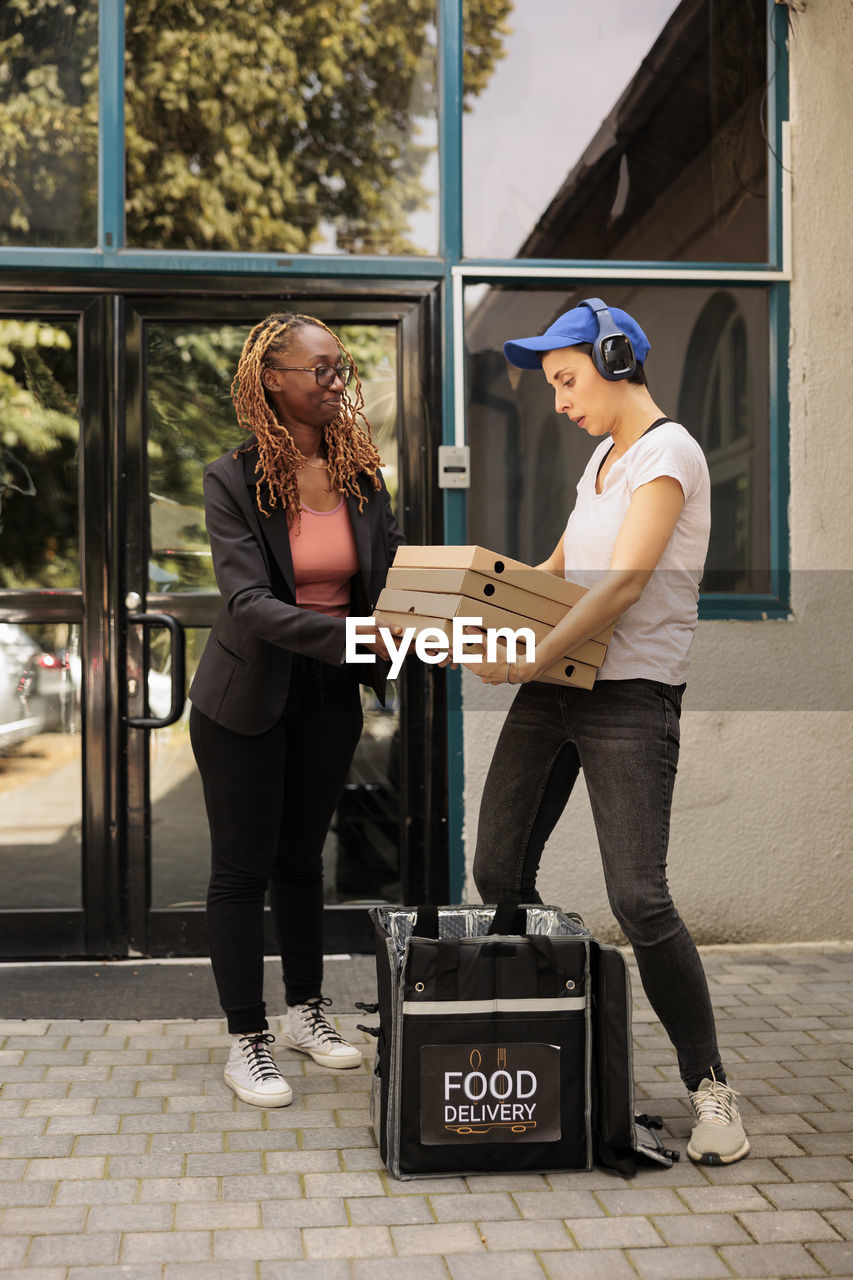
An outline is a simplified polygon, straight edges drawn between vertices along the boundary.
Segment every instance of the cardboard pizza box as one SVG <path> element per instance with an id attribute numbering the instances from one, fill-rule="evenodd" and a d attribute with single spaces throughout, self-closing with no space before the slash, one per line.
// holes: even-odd
<path id="1" fill-rule="evenodd" d="M 587 689 L 591 689 L 595 679 L 595 667 L 565 658 L 550 666 L 539 678 L 540 682 L 552 683 Z M 442 632 L 448 647 L 451 642 L 451 620 L 408 613 L 397 613 L 390 610 L 377 610 L 374 616 L 378 623 L 388 626 L 399 626 L 403 628 L 415 626 L 418 632 L 428 629 Z"/>
<path id="2" fill-rule="evenodd" d="M 575 605 L 586 593 L 586 589 L 558 575 L 528 565 L 477 546 L 403 545 L 397 549 L 391 572 L 402 569 L 418 571 L 431 570 L 469 570 L 542 598 L 557 602 L 565 607 Z M 594 638 L 602 643 L 607 643 L 612 635 L 612 623 Z"/>
<path id="3" fill-rule="evenodd" d="M 478 600 L 457 594 L 402 590 L 392 587 L 385 587 L 377 603 L 377 612 L 386 609 L 398 613 L 413 613 L 419 616 L 438 617 L 449 619 L 461 616 L 480 617 L 485 627 L 518 629 L 525 626 L 532 630 L 537 644 L 543 642 L 553 628 L 537 618 L 499 607 L 487 600 Z M 596 640 L 590 640 L 577 645 L 569 658 L 599 668 L 606 658 L 607 646 Z"/>
<path id="4" fill-rule="evenodd" d="M 386 586 L 393 589 L 456 594 L 464 596 L 478 603 L 487 602 L 530 619 L 535 619 L 552 627 L 562 621 L 570 607 L 564 603 L 528 590 L 511 579 L 505 580 L 471 570 L 452 569 L 396 567 L 396 563 L 388 572 Z M 588 642 L 595 645 L 601 656 L 593 665 L 602 665 L 613 627 L 609 626 Z M 594 661 L 589 656 L 583 661 Z M 575 656 L 581 657 L 580 650 Z"/>
<path id="5" fill-rule="evenodd" d="M 540 682 L 564 685 L 583 688 L 588 690 L 592 688 L 595 680 L 594 671 L 591 679 L 589 673 L 589 669 L 571 659 L 565 658 L 547 668 L 538 678 Z"/>
<path id="6" fill-rule="evenodd" d="M 498 576 L 515 571 L 531 571 L 531 566 L 478 546 L 404 544 L 398 547 L 393 567 L 432 568 L 457 568 L 470 569 Z"/>
<path id="7" fill-rule="evenodd" d="M 374 615 L 376 621 L 386 626 L 416 627 L 419 632 L 427 627 L 435 627 L 443 631 L 449 646 L 451 639 L 451 623 L 454 618 L 471 616 L 481 618 L 484 627 L 517 631 L 525 627 L 532 631 L 537 642 L 545 638 L 550 628 L 534 619 L 529 619 L 486 603 L 474 602 L 467 598 L 453 595 L 419 592 L 406 592 L 385 588 L 380 595 Z M 581 651 L 596 659 L 595 664 L 574 654 L 562 659 L 541 678 L 550 677 L 554 669 L 563 670 L 567 665 L 573 668 L 571 675 L 558 681 L 590 689 L 595 680 L 596 668 L 603 661 L 602 646 L 587 642 L 595 647 L 592 651 L 581 645 Z"/>

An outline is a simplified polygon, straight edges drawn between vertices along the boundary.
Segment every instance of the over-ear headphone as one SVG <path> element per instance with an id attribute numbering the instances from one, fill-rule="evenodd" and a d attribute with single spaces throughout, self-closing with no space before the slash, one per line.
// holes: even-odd
<path id="1" fill-rule="evenodd" d="M 578 304 L 586 307 L 593 312 L 598 326 L 598 334 L 592 345 L 592 358 L 596 368 L 603 378 L 610 381 L 618 381 L 629 377 L 636 371 L 638 363 L 630 340 L 615 323 L 605 303 L 600 298 L 589 298 Z"/>

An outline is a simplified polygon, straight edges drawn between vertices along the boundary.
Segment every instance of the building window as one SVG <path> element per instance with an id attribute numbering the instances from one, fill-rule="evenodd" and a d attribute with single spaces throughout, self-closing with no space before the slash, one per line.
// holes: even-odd
<path id="1" fill-rule="evenodd" d="M 432 254 L 438 253 L 436 50 L 436 15 L 433 0 L 403 7 L 374 3 L 341 6 L 205 0 L 197 5 L 151 5 L 128 5 L 126 39 L 127 244 L 148 249 L 301 253 Z"/>
<path id="2" fill-rule="evenodd" d="M 9 246 L 80 247 L 95 245 L 97 235 L 98 151 L 98 0 L 69 0 L 59 5 L 22 1 L 0 5 L 0 244 Z"/>
<path id="3" fill-rule="evenodd" d="M 708 462 L 712 488 L 712 530 L 703 591 L 766 592 L 769 588 L 769 527 L 767 457 L 765 422 L 755 414 L 754 379 L 766 377 L 764 353 L 752 351 L 748 324 L 734 292 L 725 289 L 711 296 L 696 321 L 687 350 L 679 401 L 679 416 L 694 424 Z"/>
<path id="4" fill-rule="evenodd" d="M 0 319 L 0 590 L 49 589 L 53 591 L 80 587 L 81 578 L 78 498 L 80 429 L 78 399 L 78 335 L 75 321 L 25 317 Z"/>
<path id="5" fill-rule="evenodd" d="M 642 282 L 629 285 L 600 281 L 569 287 L 531 288 L 516 284 L 469 288 L 466 323 L 469 438 L 472 450 L 472 485 L 469 502 L 468 541 L 497 547 L 529 564 L 541 561 L 553 550 L 574 504 L 576 484 L 596 444 L 564 416 L 555 416 L 553 392 L 542 374 L 512 369 L 503 358 L 502 341 L 542 331 L 560 314 L 595 294 L 636 317 L 652 342 L 646 368 L 651 393 L 664 412 L 682 422 L 706 449 L 713 488 L 713 534 L 703 591 L 761 592 L 769 590 L 769 468 L 768 289 L 744 287 L 727 289 Z"/>
<path id="6" fill-rule="evenodd" d="M 504 16 L 503 57 L 463 121 L 463 238 L 466 261 L 459 266 L 465 319 L 466 426 L 473 454 L 466 534 L 533 564 L 551 553 L 574 503 L 575 486 L 595 445 L 562 418 L 555 429 L 552 393 L 541 377 L 509 369 L 500 350 L 505 339 L 543 331 L 558 315 L 594 295 L 637 316 L 653 343 L 647 367 L 652 394 L 667 414 L 682 422 L 704 447 L 712 480 L 712 537 L 702 589 L 713 609 L 749 610 L 760 596 L 785 608 L 784 495 L 771 487 L 771 443 L 785 431 L 784 374 L 769 382 L 784 341 L 771 317 L 783 315 L 788 267 L 779 263 L 781 182 L 779 109 L 784 88 L 784 15 L 768 0 L 613 0 L 606 7 L 530 0 Z"/>
<path id="7" fill-rule="evenodd" d="M 566 5 L 563 0 L 526 0 L 510 14 L 504 53 L 486 90 L 473 104 L 464 124 L 464 248 L 467 257 L 732 262 L 761 261 L 767 258 L 767 148 L 764 115 L 767 78 L 767 14 L 765 0 L 609 0 L 608 5 Z"/>

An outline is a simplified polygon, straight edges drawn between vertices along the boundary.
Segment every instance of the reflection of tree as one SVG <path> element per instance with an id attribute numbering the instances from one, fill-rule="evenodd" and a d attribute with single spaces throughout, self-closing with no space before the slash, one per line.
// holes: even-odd
<path id="1" fill-rule="evenodd" d="M 0 5 L 0 241 L 11 244 L 92 245 L 96 241 L 98 104 L 97 93 L 97 5 L 89 0 L 17 0 Z"/>
<path id="2" fill-rule="evenodd" d="M 333 227 L 338 250 L 361 252 L 413 252 L 408 219 L 429 200 L 421 175 L 434 146 L 429 122 L 435 119 L 435 0 L 322 0 L 285 4 L 272 0 L 136 0 L 127 7 L 126 61 L 127 227 L 130 244 L 177 249 L 311 251 Z M 4 78 L 0 125 L 0 227 L 7 243 L 90 244 L 95 236 L 97 138 L 97 6 L 93 0 L 20 0 L 0 7 L 0 61 Z M 466 92 L 470 99 L 485 88 L 500 48 L 512 0 L 467 0 Z"/>
<path id="3" fill-rule="evenodd" d="M 210 588 L 212 577 L 209 555 L 192 555 L 208 549 L 203 512 L 202 477 L 204 464 L 242 443 L 243 433 L 238 428 L 229 389 L 249 326 L 184 324 L 153 324 L 148 326 L 147 360 L 148 380 L 148 486 L 150 498 L 151 564 L 152 586 L 161 590 Z"/>
<path id="4" fill-rule="evenodd" d="M 0 556 L 0 588 L 45 587 L 51 588 L 79 586 L 77 469 L 78 441 L 76 346 L 74 326 L 0 320 Z"/>
<path id="5" fill-rule="evenodd" d="M 190 506 L 202 506 L 202 466 L 241 441 L 229 390 L 249 326 L 184 325 L 151 324 L 148 329 L 149 490 Z"/>

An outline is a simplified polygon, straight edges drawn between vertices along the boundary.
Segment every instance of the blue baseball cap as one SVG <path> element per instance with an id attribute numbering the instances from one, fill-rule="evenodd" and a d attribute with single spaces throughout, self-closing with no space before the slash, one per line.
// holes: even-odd
<path id="1" fill-rule="evenodd" d="M 541 355 L 548 351 L 585 343 L 594 343 L 599 335 L 599 323 L 595 312 L 589 307 L 581 304 L 559 317 L 542 335 L 506 341 L 503 346 L 507 361 L 521 369 L 535 370 L 541 368 Z M 629 338 L 638 363 L 644 363 L 650 349 L 650 344 L 642 329 L 630 315 L 618 308 L 610 308 L 609 313 L 616 327 Z"/>

